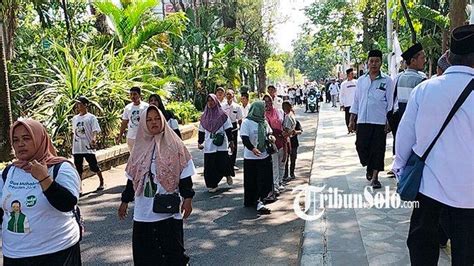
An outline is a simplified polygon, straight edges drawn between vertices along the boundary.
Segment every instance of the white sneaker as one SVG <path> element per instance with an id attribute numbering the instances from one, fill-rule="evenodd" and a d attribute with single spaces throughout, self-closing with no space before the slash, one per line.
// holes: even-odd
<path id="1" fill-rule="evenodd" d="M 226 177 L 227 183 L 229 186 L 233 185 L 233 178 L 230 176 L 228 176 Z"/>
<path id="2" fill-rule="evenodd" d="M 209 194 L 210 193 L 214 193 L 217 192 L 218 188 L 219 187 L 214 187 L 216 188 L 212 188 L 208 189 Z"/>
<path id="3" fill-rule="evenodd" d="M 280 192 L 285 190 L 285 186 L 281 185 L 278 187 L 278 189 Z"/>

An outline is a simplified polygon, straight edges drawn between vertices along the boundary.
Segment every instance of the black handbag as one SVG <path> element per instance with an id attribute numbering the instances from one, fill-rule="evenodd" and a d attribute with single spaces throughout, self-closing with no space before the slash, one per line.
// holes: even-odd
<path id="1" fill-rule="evenodd" d="M 179 213 L 180 209 L 181 199 L 178 193 L 174 193 L 170 194 L 157 194 L 154 196 L 153 205 L 153 212 L 156 213 Z"/>
<path id="2" fill-rule="evenodd" d="M 265 141 L 265 146 L 266 152 L 270 155 L 271 155 L 277 152 L 278 150 L 276 144 L 273 142 L 267 137 Z"/>
<path id="3" fill-rule="evenodd" d="M 211 134 L 211 138 L 213 139 L 212 143 L 217 146 L 219 146 L 223 145 L 224 140 L 224 136 L 225 137 L 223 133 L 213 133 L 215 134 Z"/>

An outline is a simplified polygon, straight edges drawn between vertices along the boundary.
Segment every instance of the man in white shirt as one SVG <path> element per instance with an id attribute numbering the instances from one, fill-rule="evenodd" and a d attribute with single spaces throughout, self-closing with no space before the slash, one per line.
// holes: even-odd
<path id="1" fill-rule="evenodd" d="M 411 265 L 437 265 L 439 254 L 438 232 L 440 213 L 444 212 L 450 218 L 445 222 L 451 241 L 452 265 L 474 265 L 474 259 L 474 117 L 474 96 L 472 87 L 468 89 L 470 94 L 451 119 L 430 152 L 425 161 L 425 165 L 417 199 L 419 206 L 413 209 L 407 243 L 410 253 Z M 398 179 L 403 173 L 408 159 L 414 151 L 421 158 L 438 133 L 455 103 L 469 83 L 473 87 L 474 73 L 474 25 L 466 25 L 454 29 L 451 36 L 451 43 L 449 61 L 452 65 L 440 76 L 426 81 L 418 85 L 412 92 L 405 113 L 402 118 L 397 132 L 396 155 L 393 170 Z"/>
<path id="2" fill-rule="evenodd" d="M 249 94 L 247 92 L 243 92 L 242 94 L 241 92 L 240 102 L 241 100 L 241 105 L 242 119 L 247 117 L 248 114 L 250 109 L 249 98 Z"/>
<path id="3" fill-rule="evenodd" d="M 224 88 L 219 86 L 218 88 L 217 86 L 215 93 L 217 97 L 220 104 L 222 105 L 225 101 L 225 92 Z"/>
<path id="4" fill-rule="evenodd" d="M 231 159 L 232 166 L 234 167 L 234 170 L 238 170 L 238 167 L 235 165 L 237 153 L 238 133 L 238 125 L 241 124 L 243 117 L 241 108 L 238 104 L 234 102 L 234 92 L 232 89 L 228 89 L 226 95 L 226 101 L 222 104 L 221 108 L 227 115 L 231 121 L 233 129 L 232 130 L 232 135 L 233 139 L 232 140 L 234 145 L 231 148 L 232 152 Z"/>
<path id="5" fill-rule="evenodd" d="M 90 170 L 94 172 L 98 175 L 100 184 L 96 191 L 100 191 L 104 189 L 104 180 L 95 155 L 97 144 L 97 135 L 101 130 L 96 116 L 88 112 L 88 106 L 91 102 L 84 96 L 80 96 L 76 101 L 75 109 L 79 113 L 72 118 L 73 138 L 73 145 L 72 152 L 76 169 L 82 181 L 83 167 L 83 162 L 86 158 Z"/>
<path id="6" fill-rule="evenodd" d="M 277 93 L 275 86 L 271 85 L 270 84 L 267 88 L 267 91 L 271 98 L 272 98 L 273 102 L 273 106 L 278 110 L 282 110 L 282 105 L 283 101 L 282 98 L 278 97 L 276 93 Z"/>
<path id="7" fill-rule="evenodd" d="M 331 95 L 332 107 L 337 107 L 336 105 L 337 101 L 337 97 L 339 93 L 339 87 L 336 83 L 334 79 L 333 81 L 332 79 L 331 84 L 329 87 L 330 95 Z"/>
<path id="8" fill-rule="evenodd" d="M 147 109 L 149 105 L 145 102 L 141 101 L 141 89 L 137 87 L 132 87 L 130 90 L 130 98 L 132 102 L 125 107 L 122 116 L 122 122 L 119 134 L 116 139 L 116 144 L 119 144 L 121 139 L 127 129 L 127 144 L 130 152 L 132 152 L 138 128 L 139 120 L 141 113 Z"/>
<path id="9" fill-rule="evenodd" d="M 350 68 L 346 70 L 347 78 L 348 79 L 341 83 L 340 98 L 341 107 L 344 109 L 345 113 L 345 120 L 348 131 L 349 133 L 350 109 L 354 100 L 354 97 L 357 84 L 357 80 L 354 79 L 354 73 L 352 68 Z"/>
<path id="10" fill-rule="evenodd" d="M 384 170 L 384 158 L 386 146 L 386 134 L 389 130 L 387 119 L 387 113 L 391 108 L 391 104 L 393 95 L 392 90 L 392 81 L 390 77 L 381 72 L 382 58 L 382 52 L 379 50 L 373 50 L 369 52 L 368 58 L 369 72 L 358 79 L 353 103 L 350 110 L 351 115 L 349 126 L 351 132 L 355 131 L 357 116 L 356 147 L 360 161 L 363 166 L 367 166 L 366 178 L 370 181 L 373 188 L 378 189 L 382 187 L 378 179 L 379 172 Z"/>

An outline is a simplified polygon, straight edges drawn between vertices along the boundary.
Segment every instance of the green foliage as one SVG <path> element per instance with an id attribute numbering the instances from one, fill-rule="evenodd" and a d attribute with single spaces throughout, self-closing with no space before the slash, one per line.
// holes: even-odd
<path id="1" fill-rule="evenodd" d="M 285 67 L 283 61 L 279 60 L 275 58 L 271 58 L 267 61 L 266 68 L 267 76 L 270 82 L 270 84 L 274 84 L 281 81 L 285 78 Z"/>
<path id="2" fill-rule="evenodd" d="M 171 102 L 166 105 L 166 108 L 172 112 L 180 123 L 183 124 L 191 122 L 195 122 L 199 121 L 201 114 L 191 102 L 178 102 L 174 101 L 176 102 Z"/>

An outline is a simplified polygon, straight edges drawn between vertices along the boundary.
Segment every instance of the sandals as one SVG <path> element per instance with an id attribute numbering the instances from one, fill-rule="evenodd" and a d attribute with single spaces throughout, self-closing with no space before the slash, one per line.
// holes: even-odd
<path id="1" fill-rule="evenodd" d="M 372 183 L 373 190 L 374 189 L 378 189 L 382 188 L 381 184 L 378 180 L 374 180 Z"/>

